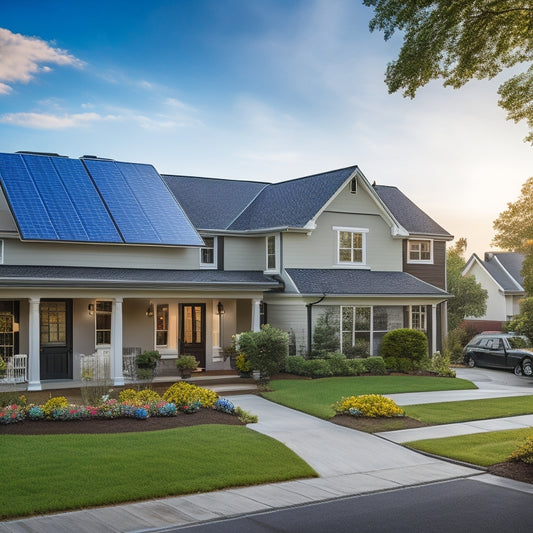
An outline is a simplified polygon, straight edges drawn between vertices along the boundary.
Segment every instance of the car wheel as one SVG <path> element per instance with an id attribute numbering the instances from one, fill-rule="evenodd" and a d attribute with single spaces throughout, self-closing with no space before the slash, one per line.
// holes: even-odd
<path id="1" fill-rule="evenodd" d="M 515 366 L 513 371 L 516 376 L 523 376 L 522 367 L 520 363 Z"/>
<path id="2" fill-rule="evenodd" d="M 467 361 L 467 365 L 471 368 L 475 367 L 476 365 L 476 364 L 472 356 L 468 356 Z"/>
<path id="3" fill-rule="evenodd" d="M 532 376 L 533 374 L 533 364 L 531 359 L 527 358 L 522 361 L 522 371 L 525 376 Z"/>

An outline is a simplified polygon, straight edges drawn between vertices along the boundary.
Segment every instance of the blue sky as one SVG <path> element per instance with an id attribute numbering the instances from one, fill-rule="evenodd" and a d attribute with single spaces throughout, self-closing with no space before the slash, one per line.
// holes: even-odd
<path id="1" fill-rule="evenodd" d="M 54 152 L 73 157 L 89 154 L 121 160 L 151 163 L 162 173 L 272 181 L 278 181 L 357 164 L 370 181 L 398 187 L 456 237 L 468 237 L 468 253 L 488 251 L 493 234 L 492 222 L 520 193 L 521 186 L 533 172 L 533 149 L 523 142 L 527 127 L 506 121 L 504 112 L 496 105 L 498 80 L 472 82 L 460 90 L 444 89 L 438 81 L 420 90 L 414 100 L 388 94 L 384 81 L 385 64 L 395 58 L 401 42 L 398 36 L 385 43 L 381 34 L 367 30 L 372 11 L 353 0 L 128 0 L 46 0 L 18 0 L 0 5 L 0 152 L 27 150 Z"/>

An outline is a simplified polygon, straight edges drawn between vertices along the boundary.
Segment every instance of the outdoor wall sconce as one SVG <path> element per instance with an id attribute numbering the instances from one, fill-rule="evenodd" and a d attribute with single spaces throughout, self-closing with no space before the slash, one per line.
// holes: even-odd
<path id="1" fill-rule="evenodd" d="M 147 315 L 145 316 L 152 318 L 154 314 L 153 307 L 151 304 L 147 309 L 145 314 Z"/>
<path id="2" fill-rule="evenodd" d="M 93 316 L 94 314 L 94 303 L 93 305 L 92 303 L 88 305 L 88 312 L 89 316 Z"/>
<path id="3" fill-rule="evenodd" d="M 217 307 L 217 314 L 219 315 L 223 315 L 225 312 L 223 304 L 220 302 L 218 302 Z"/>

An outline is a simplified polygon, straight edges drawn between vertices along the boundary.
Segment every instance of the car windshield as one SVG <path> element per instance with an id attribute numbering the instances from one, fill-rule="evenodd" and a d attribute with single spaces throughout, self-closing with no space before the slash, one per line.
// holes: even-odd
<path id="1" fill-rule="evenodd" d="M 508 337 L 508 341 L 511 348 L 516 349 L 531 348 L 531 342 L 525 337 L 519 336 L 515 336 L 517 337 Z"/>

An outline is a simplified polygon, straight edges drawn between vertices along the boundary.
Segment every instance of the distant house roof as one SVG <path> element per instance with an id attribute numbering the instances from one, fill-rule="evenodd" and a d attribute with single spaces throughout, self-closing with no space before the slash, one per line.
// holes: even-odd
<path id="1" fill-rule="evenodd" d="M 517 293 L 525 292 L 523 286 L 523 277 L 521 273 L 522 264 L 525 257 L 523 254 L 514 252 L 486 252 L 484 255 L 484 260 L 482 260 L 474 253 L 467 263 L 463 271 L 463 275 L 467 275 L 472 265 L 476 262 L 488 273 L 504 292 Z"/>
<path id="2" fill-rule="evenodd" d="M 397 187 L 389 186 L 375 185 L 374 188 L 376 192 L 398 221 L 410 234 L 433 235 L 450 239 L 454 237 L 445 230 L 400 191 Z"/>
<path id="3" fill-rule="evenodd" d="M 404 272 L 374 271 L 350 269 L 287 269 L 286 271 L 290 277 L 299 293 L 305 295 L 372 295 L 395 296 L 406 296 L 449 297 L 448 293 L 413 276 Z"/>
<path id="4" fill-rule="evenodd" d="M 354 172 L 358 167 L 354 166 L 278 183 L 265 183 L 167 175 L 162 176 L 180 204 L 198 229 L 214 229 L 234 231 L 245 231 L 278 228 L 303 228 L 320 210 Z"/>
<path id="5" fill-rule="evenodd" d="M 258 271 L 183 270 L 105 268 L 87 267 L 39 266 L 7 265 L 0 265 L 0 286 L 19 287 L 51 286 L 56 287 L 83 287 L 96 288 L 111 287 L 134 288 L 162 288 L 167 289 L 185 288 L 194 286 L 194 290 L 208 290 L 214 288 L 218 290 L 265 290 L 281 288 L 281 282 Z"/>

